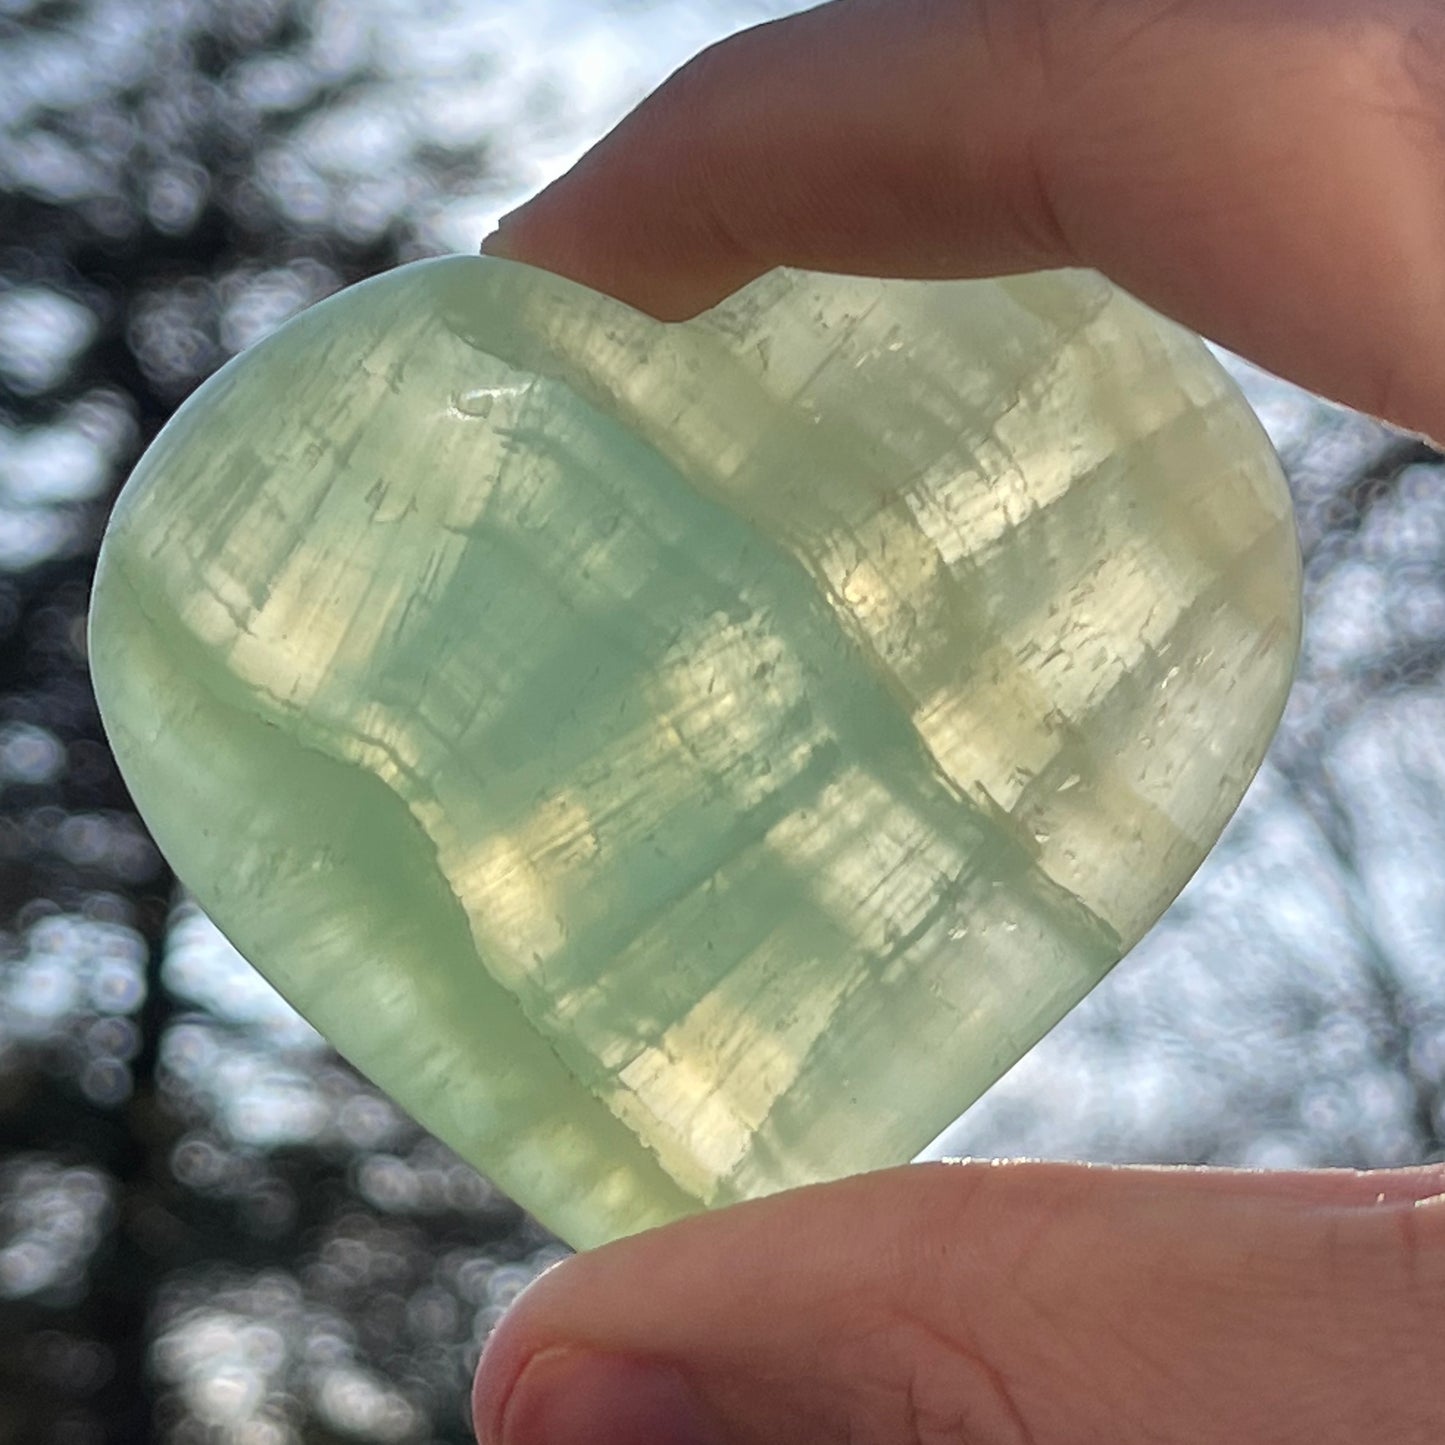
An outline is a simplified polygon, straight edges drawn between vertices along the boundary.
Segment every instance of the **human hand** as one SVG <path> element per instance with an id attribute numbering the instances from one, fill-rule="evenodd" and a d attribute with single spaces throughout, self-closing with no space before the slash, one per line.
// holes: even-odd
<path id="1" fill-rule="evenodd" d="M 1445 7 L 1436 0 L 844 0 L 727 40 L 685 68 L 552 188 L 507 220 L 486 249 L 561 272 L 665 318 L 693 314 L 777 263 L 879 275 L 960 276 L 1092 265 L 1159 309 L 1300 383 L 1411 428 L 1445 436 Z M 483 1445 L 1135 1445 L 1326 1445 L 1437 1442 L 1445 1428 L 1445 1169 L 1282 1174 L 976 1163 L 905 1167 L 699 1216 L 569 1260 L 531 1288 L 494 1334 L 479 1371 L 474 1404 Z"/>

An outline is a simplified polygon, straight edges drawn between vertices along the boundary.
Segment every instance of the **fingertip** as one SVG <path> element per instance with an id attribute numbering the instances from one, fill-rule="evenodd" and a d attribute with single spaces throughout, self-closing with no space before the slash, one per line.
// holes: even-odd
<path id="1" fill-rule="evenodd" d="M 479 251 L 481 255 L 497 256 L 507 259 L 518 259 L 510 255 L 508 244 L 499 226 L 483 238 L 479 246 Z"/>
<path id="2" fill-rule="evenodd" d="M 471 1399 L 474 1428 L 479 1445 L 724 1445 L 723 1427 L 678 1364 L 655 1353 L 666 1342 L 655 1338 L 647 1351 L 589 1339 L 586 1269 L 573 1281 L 566 1262 L 529 1287 L 491 1334 L 476 1371 Z"/>
<path id="3" fill-rule="evenodd" d="M 562 1344 L 554 1327 L 549 1301 L 561 1277 L 564 1302 L 567 1288 L 565 1277 L 575 1268 L 579 1257 L 573 1255 L 551 1266 L 530 1282 L 510 1306 L 487 1338 L 473 1380 L 471 1402 L 474 1430 L 481 1445 L 497 1445 L 504 1439 L 503 1423 L 518 1382 L 532 1360 Z"/>
<path id="4" fill-rule="evenodd" d="M 471 1402 L 474 1432 L 480 1445 L 500 1445 L 504 1418 L 511 1395 L 531 1356 L 531 1350 L 522 1331 L 509 1327 L 510 1314 L 494 1329 L 485 1346 L 473 1380 Z"/>
<path id="5" fill-rule="evenodd" d="M 561 1345 L 528 1358 L 488 1428 L 495 1433 L 480 1436 L 483 1445 L 724 1445 L 721 1429 L 680 1370 L 663 1361 L 606 1354 Z"/>
<path id="6" fill-rule="evenodd" d="M 593 188 L 585 174 L 570 171 L 559 182 L 504 218 L 480 245 L 481 254 L 524 263 L 563 277 L 622 302 L 662 322 L 688 321 L 760 276 L 765 267 L 747 264 L 704 246 L 687 256 L 680 244 L 659 235 L 649 239 L 634 238 L 592 199 Z"/>
<path id="7" fill-rule="evenodd" d="M 1062 261 L 1054 248 L 1037 245 L 1039 227 L 1020 218 L 1019 194 L 1032 195 L 1025 131 L 1035 77 L 1013 54 L 1000 64 L 967 5 L 954 17 L 928 5 L 904 6 L 885 15 L 869 5 L 844 3 L 784 17 L 732 34 L 693 57 L 563 175 L 503 220 L 483 250 L 563 275 L 666 321 L 689 319 L 778 265 L 854 274 L 924 277 L 994 273 Z"/>

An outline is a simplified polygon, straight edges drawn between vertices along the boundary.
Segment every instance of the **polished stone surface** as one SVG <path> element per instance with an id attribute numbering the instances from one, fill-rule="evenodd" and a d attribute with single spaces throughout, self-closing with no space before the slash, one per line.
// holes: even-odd
<path id="1" fill-rule="evenodd" d="M 666 327 L 570 283 L 496 258 L 456 257 L 405 266 L 314 307 L 226 367 L 189 401 L 146 455 L 120 500 L 102 554 L 91 620 L 91 666 L 108 731 L 139 806 L 176 870 L 238 947 L 363 1070 L 566 1239 L 584 1246 L 703 1207 L 908 1158 L 1048 1030 L 1153 922 L 1209 849 L 1260 761 L 1284 701 L 1298 644 L 1298 560 L 1286 487 L 1257 422 L 1201 344 L 1085 272 L 963 283 L 879 282 L 776 272 L 694 323 Z"/>

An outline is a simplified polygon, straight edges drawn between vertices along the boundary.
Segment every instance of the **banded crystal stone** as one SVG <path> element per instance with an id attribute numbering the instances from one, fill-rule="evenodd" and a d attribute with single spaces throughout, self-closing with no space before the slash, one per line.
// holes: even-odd
<path id="1" fill-rule="evenodd" d="M 178 412 L 124 489 L 102 551 L 91 620 L 92 671 L 108 731 L 139 806 L 178 873 L 237 947 L 357 1065 L 551 1227 L 583 1246 L 697 1209 L 910 1157 L 1048 1030 L 1149 927 L 1204 857 L 1258 766 L 1285 699 L 1297 646 L 1299 578 L 1291 511 L 1277 462 L 1251 412 L 1201 343 L 1087 272 L 948 284 L 773 273 L 695 322 L 665 326 L 577 285 L 501 259 L 455 256 L 404 266 L 316 305 L 225 367 Z"/>

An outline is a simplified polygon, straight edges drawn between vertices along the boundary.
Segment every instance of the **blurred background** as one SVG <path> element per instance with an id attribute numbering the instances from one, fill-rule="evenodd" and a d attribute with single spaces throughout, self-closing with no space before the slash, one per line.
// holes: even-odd
<path id="1" fill-rule="evenodd" d="M 751 0 L 0 0 L 0 1444 L 465 1442 L 467 1381 L 481 1345 L 512 1297 L 564 1249 L 340 1062 L 188 904 L 133 813 L 102 738 L 87 682 L 83 623 L 94 553 L 111 502 L 130 465 L 176 404 L 219 364 L 325 293 L 406 258 L 474 247 L 499 215 L 549 178 L 691 51 L 771 11 Z M 1310 615 L 1301 675 L 1278 742 L 1226 839 L 1162 924 L 1105 984 L 939 1142 L 939 1152 L 1237 1164 L 1378 1166 L 1445 1158 L 1445 479 L 1433 450 L 1231 361 L 1286 460 L 1299 505 Z"/>

